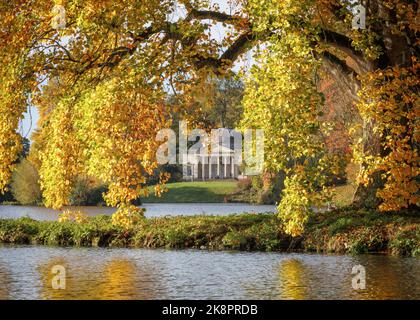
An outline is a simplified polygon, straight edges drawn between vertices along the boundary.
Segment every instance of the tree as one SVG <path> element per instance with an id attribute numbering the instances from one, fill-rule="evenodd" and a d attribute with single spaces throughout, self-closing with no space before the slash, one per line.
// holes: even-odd
<path id="1" fill-rule="evenodd" d="M 29 139 L 26 138 L 21 136 L 22 149 L 20 153 L 19 158 L 15 161 L 14 165 L 17 166 L 20 171 L 22 171 L 23 165 L 20 164 L 24 161 L 25 161 L 27 156 L 28 156 L 30 149 L 30 143 Z M 4 193 L 0 193 L 0 203 L 6 201 L 12 202 L 17 200 L 17 199 L 14 195 L 13 189 L 11 192 L 11 187 L 13 187 L 13 183 L 12 186 L 9 185 L 5 188 Z M 23 175 L 26 176 L 22 179 L 27 179 L 32 183 L 34 180 L 28 175 L 31 173 L 30 170 L 26 170 L 28 171 Z M 27 188 L 27 190 L 31 190 L 30 193 L 36 188 L 35 184 L 39 184 L 37 180 L 35 183 Z M 14 174 L 15 178 L 16 176 L 16 171 Z M 21 186 L 25 189 L 27 187 Z"/>
<path id="2" fill-rule="evenodd" d="M 37 171 L 33 164 L 28 160 L 23 158 L 17 166 L 15 171 L 14 171 L 11 185 L 11 189 L 14 197 L 20 204 L 27 205 L 32 205 L 37 203 L 41 201 L 41 193 L 39 183 L 39 176 Z"/>
<path id="3" fill-rule="evenodd" d="M 289 195 L 284 215 L 292 222 L 291 232 L 299 233 L 308 214 L 304 209 L 297 217 L 287 216 L 303 203 L 295 200 L 313 190 L 321 188 L 326 181 L 320 174 L 328 164 L 318 145 L 295 130 L 300 123 L 303 131 L 317 138 L 325 125 L 316 118 L 322 102 L 315 89 L 317 66 L 322 65 L 343 87 L 342 92 L 356 101 L 364 122 L 359 146 L 354 157 L 361 165 L 360 186 L 356 194 L 357 204 L 379 206 L 383 210 L 393 210 L 418 204 L 418 138 L 419 38 L 418 2 L 411 0 L 371 0 L 366 5 L 366 30 L 352 30 L 354 5 L 345 0 L 281 0 L 237 0 L 235 9 L 229 15 L 207 1 L 161 0 L 141 1 L 77 0 L 63 2 L 67 13 L 66 27 L 60 28 L 51 27 L 51 1 L 18 0 L 13 2 L 1 0 L 0 15 L 3 22 L 0 32 L 0 55 L 4 66 L 0 71 L 0 112 L 2 116 L 0 130 L 0 189 L 7 185 L 21 146 L 16 129 L 28 102 L 45 99 L 41 83 L 59 78 L 58 104 L 52 112 L 46 152 L 41 154 L 43 190 L 49 204 L 58 207 L 64 204 L 74 181 L 74 175 L 81 170 L 106 176 L 114 186 L 108 195 L 109 203 L 126 208 L 131 199 L 139 194 L 145 181 L 138 164 L 146 171 L 154 167 L 152 133 L 144 131 L 164 125 L 170 111 L 163 106 L 168 82 L 183 104 L 191 105 L 191 90 L 204 83 L 210 74 L 225 77 L 242 54 L 261 44 L 268 50 L 261 55 L 258 79 L 247 93 L 249 97 L 262 88 L 271 96 L 290 105 L 280 108 L 292 115 L 291 125 L 280 124 L 285 131 L 276 137 L 292 146 L 299 159 L 293 167 L 286 184 L 285 195 Z M 209 30 L 217 23 L 231 26 L 222 42 L 209 38 Z M 274 111 L 275 102 L 260 98 L 260 110 Z M 95 138 L 92 143 L 81 138 L 81 133 L 93 128 Z M 125 143 L 134 139 L 147 146 L 140 152 Z M 275 151 L 268 159 L 270 165 L 282 162 L 275 156 L 283 153 Z M 97 167 L 109 172 L 98 172 L 91 161 L 85 161 L 94 153 Z M 104 102 L 103 107 L 93 106 L 96 95 Z M 136 97 L 134 80 L 141 84 L 140 96 Z M 147 122 L 135 116 L 144 109 Z M 183 8 L 184 14 L 174 15 L 175 8 Z M 271 88 L 268 83 L 275 79 L 279 85 Z M 274 121 L 269 129 L 274 132 L 278 122 Z M 99 127 L 92 127 L 94 118 L 100 122 Z M 301 90 L 293 91 L 290 86 L 301 86 Z M 310 200 L 303 205 L 307 208 L 314 201 Z M 286 79 L 291 79 L 289 88 Z"/>
<path id="4" fill-rule="evenodd" d="M 409 1 L 370 1 L 367 6 L 367 30 L 351 30 L 353 16 L 352 7 L 348 2 L 332 1 L 308 1 L 304 2 L 282 1 L 282 3 L 267 1 L 254 3 L 254 15 L 262 28 L 269 28 L 272 32 L 267 48 L 260 56 L 260 67 L 255 68 L 247 88 L 245 107 L 245 122 L 265 127 L 270 133 L 268 144 L 268 165 L 287 170 L 286 187 L 280 207 L 281 215 L 289 232 L 295 234 L 301 233 L 312 206 L 319 200 L 318 186 L 327 184 L 324 174 L 329 166 L 321 149 L 315 150 L 313 144 L 320 145 L 323 141 L 315 142 L 318 135 L 327 136 L 326 125 L 314 117 L 321 108 L 322 103 L 313 99 L 316 95 L 313 89 L 317 84 L 320 66 L 340 84 L 341 92 L 356 103 L 363 121 L 362 129 L 354 128 L 353 132 L 359 133 L 354 148 L 354 158 L 361 166 L 358 189 L 355 195 L 354 205 L 366 207 L 378 207 L 382 210 L 395 210 L 419 204 L 418 191 L 418 126 L 415 115 L 419 112 L 418 79 L 418 22 L 415 18 L 418 13 L 417 3 Z M 298 160 L 290 169 L 287 162 L 288 158 Z M 296 132 L 307 132 L 303 137 Z M 305 114 L 312 103 L 313 109 Z M 317 168 L 314 172 L 311 167 Z"/>
<path id="5" fill-rule="evenodd" d="M 242 102 L 244 87 L 243 82 L 232 77 L 223 77 L 221 78 L 217 77 L 215 78 L 208 78 L 206 86 L 198 86 L 196 92 L 193 91 L 194 102 L 193 109 L 196 113 L 194 118 L 201 121 L 205 127 L 210 129 L 221 128 L 236 128 L 243 113 Z"/>

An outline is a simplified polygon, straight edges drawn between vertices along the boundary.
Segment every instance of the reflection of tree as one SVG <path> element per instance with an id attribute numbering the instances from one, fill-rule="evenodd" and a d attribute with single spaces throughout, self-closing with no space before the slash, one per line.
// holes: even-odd
<path id="1" fill-rule="evenodd" d="M 125 259 L 114 259 L 105 263 L 101 268 L 84 268 L 78 264 L 76 268 L 72 268 L 71 263 L 61 260 L 55 259 L 41 266 L 40 271 L 43 285 L 42 292 L 42 299 L 115 299 L 119 300 L 128 299 L 156 299 L 156 285 L 158 280 L 153 274 L 153 269 L 143 266 L 140 268 L 132 261 Z M 51 281 L 54 276 L 51 272 L 53 265 L 63 265 L 66 269 L 66 290 L 56 290 L 52 288 Z"/>
<path id="2" fill-rule="evenodd" d="M 404 299 L 408 298 L 415 293 L 415 289 L 411 278 L 413 270 L 409 269 L 406 264 L 401 263 L 401 258 L 386 256 L 375 256 L 365 255 L 357 258 L 357 263 L 366 267 L 366 289 L 361 291 L 355 291 L 358 299 L 373 299 L 377 300 L 388 299 Z"/>
<path id="3" fill-rule="evenodd" d="M 0 300 L 5 300 L 10 299 L 9 284 L 10 286 L 11 282 L 10 276 L 7 270 L 1 266 L 0 267 Z"/>
<path id="4" fill-rule="evenodd" d="M 61 258 L 59 259 L 55 258 L 50 260 L 45 264 L 39 267 L 39 271 L 42 283 L 41 296 L 42 299 L 52 300 L 71 299 L 71 292 L 74 287 L 74 283 L 73 278 L 68 276 L 69 274 L 68 264 L 65 259 Z M 63 266 L 66 270 L 66 290 L 56 290 L 52 288 L 52 282 L 55 275 L 51 272 L 54 265 L 59 265 Z M 78 299 L 75 296 L 74 299 Z"/>
<path id="5" fill-rule="evenodd" d="M 289 259 L 282 262 L 279 269 L 280 299 L 297 299 L 295 300 L 307 299 L 308 297 L 307 287 L 308 283 L 306 278 L 307 272 L 302 262 L 296 259 Z"/>
<path id="6" fill-rule="evenodd" d="M 138 292 L 139 284 L 138 282 L 142 280 L 136 277 L 136 265 L 132 261 L 126 260 L 113 260 L 106 264 L 103 273 L 104 280 L 100 287 L 99 285 L 97 296 L 104 299 L 116 299 L 120 300 L 131 299 L 145 299 L 144 292 Z"/>

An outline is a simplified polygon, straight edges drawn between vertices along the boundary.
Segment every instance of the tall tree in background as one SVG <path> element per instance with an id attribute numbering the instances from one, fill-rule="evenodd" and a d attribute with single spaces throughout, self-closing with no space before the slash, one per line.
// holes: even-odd
<path id="1" fill-rule="evenodd" d="M 25 205 L 33 205 L 39 203 L 41 200 L 41 193 L 39 185 L 39 177 L 38 172 L 34 165 L 26 158 L 22 158 L 18 165 L 16 169 L 13 173 L 11 185 L 11 190 L 14 197 L 20 204 Z"/>
<path id="2" fill-rule="evenodd" d="M 14 165 L 17 167 L 22 167 L 26 165 L 26 163 L 23 165 L 22 163 L 27 162 L 26 158 L 29 154 L 30 150 L 31 147 L 30 142 L 26 137 L 20 136 L 21 138 L 22 148 L 20 154 L 18 158 L 15 162 Z M 9 185 L 5 188 L 5 192 L 4 193 L 0 193 L 0 203 L 5 202 L 3 201 L 13 202 L 17 200 L 19 201 L 16 197 L 15 193 L 13 190 L 13 184 L 11 180 L 11 185 Z M 31 181 L 35 181 L 35 185 L 39 182 L 35 179 Z M 27 170 L 29 174 L 32 174 L 32 171 Z"/>
<path id="3" fill-rule="evenodd" d="M 185 105 L 191 105 L 191 90 L 207 80 L 210 73 L 224 77 L 240 57 L 251 48 L 264 44 L 257 58 L 259 62 L 247 84 L 249 88 L 245 105 L 246 120 L 275 134 L 267 134 L 267 164 L 281 168 L 289 150 L 282 145 L 292 148 L 292 156 L 299 159 L 288 174 L 282 213 L 290 233 L 300 233 L 309 212 L 301 209 L 303 198 L 305 209 L 315 203 L 312 190 L 319 190 L 325 182 L 322 173 L 330 166 L 321 149 L 322 142 L 315 138 L 328 127 L 317 118 L 322 101 L 315 89 L 318 65 L 323 65 L 343 88 L 342 92 L 356 101 L 364 126 L 353 131 L 360 133 L 354 157 L 361 164 L 360 183 L 355 199 L 355 204 L 393 210 L 419 204 L 418 177 L 419 55 L 419 37 L 418 0 L 371 0 L 366 3 L 366 29 L 352 30 L 354 4 L 344 0 L 265 0 L 233 1 L 229 11 L 225 12 L 208 1 L 136 0 L 117 1 L 103 0 L 71 0 L 60 3 L 66 8 L 66 25 L 51 26 L 51 18 L 55 19 L 51 1 L 17 0 L 12 2 L 1 0 L 0 56 L 4 66 L 0 70 L 0 189 L 7 185 L 22 144 L 15 130 L 29 101 L 41 101 L 45 93 L 40 84 L 55 78 L 59 79 L 58 103 L 52 112 L 46 151 L 40 157 L 44 195 L 51 200 L 49 204 L 57 208 L 65 204 L 77 173 L 84 170 L 96 174 L 101 170 L 114 173 L 104 178 L 115 186 L 109 194 L 109 204 L 119 205 L 123 223 L 130 221 L 130 201 L 143 192 L 145 173 L 157 166 L 153 157 L 153 131 L 166 124 L 165 91 L 168 82 Z M 215 24 L 230 26 L 222 41 L 217 41 L 208 35 Z M 135 140 L 145 146 L 140 153 L 127 142 Z M 103 101 L 103 106 L 88 112 L 94 101 Z M 93 121 L 99 121 L 98 126 L 90 131 Z M 137 97 L 136 83 L 142 85 Z"/>
<path id="4" fill-rule="evenodd" d="M 219 128 L 236 128 L 243 114 L 242 99 L 243 98 L 244 86 L 243 82 L 233 77 L 221 77 L 219 78 L 210 78 L 206 81 L 208 85 L 202 86 L 198 86 L 196 91 L 192 93 L 194 98 L 193 109 L 198 113 L 194 117 L 202 122 L 205 127 L 210 129 Z"/>

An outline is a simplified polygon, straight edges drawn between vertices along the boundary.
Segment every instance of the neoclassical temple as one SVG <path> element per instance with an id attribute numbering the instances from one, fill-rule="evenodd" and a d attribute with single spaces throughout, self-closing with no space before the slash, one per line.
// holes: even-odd
<path id="1" fill-rule="evenodd" d="M 195 181 L 199 180 L 204 181 L 214 179 L 236 179 L 240 177 L 240 166 L 235 161 L 235 150 L 220 145 L 218 154 L 198 155 L 194 154 L 185 155 L 188 159 L 187 163 L 183 165 L 183 179 L 186 181 Z"/>

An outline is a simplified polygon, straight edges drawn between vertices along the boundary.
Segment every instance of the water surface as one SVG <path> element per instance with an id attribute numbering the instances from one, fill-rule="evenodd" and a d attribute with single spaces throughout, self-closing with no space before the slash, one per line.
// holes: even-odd
<path id="1" fill-rule="evenodd" d="M 190 203 L 155 203 L 153 204 L 145 204 L 141 206 L 146 209 L 146 217 L 157 217 L 171 215 L 225 215 L 242 213 L 247 212 L 252 213 L 275 212 L 276 208 L 274 205 L 255 205 L 239 203 L 200 203 L 196 204 Z M 22 206 L 0 205 L 0 218 L 17 218 L 26 216 L 38 220 L 56 220 L 60 212 L 43 207 L 27 206 Z M 116 208 L 104 207 L 67 207 L 67 209 L 74 209 L 83 211 L 90 216 L 94 216 L 100 214 L 105 214 L 110 215 L 115 212 Z"/>
<path id="2" fill-rule="evenodd" d="M 32 246 L 4 246 L 0 247 L 0 299 L 420 299 L 420 259 L 375 255 L 348 256 L 289 253 L 214 252 L 195 250 L 176 251 L 172 250 L 126 249 L 98 248 L 67 248 Z M 52 267 L 60 264 L 66 268 L 66 290 L 52 290 Z M 352 268 L 356 265 L 363 265 L 366 269 L 366 289 L 357 291 L 352 288 Z"/>

